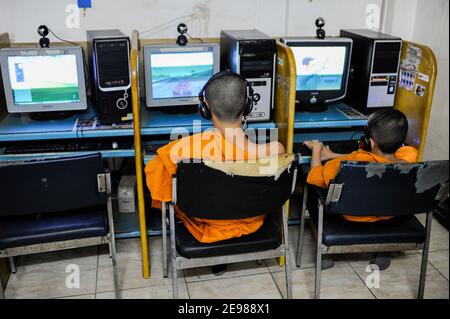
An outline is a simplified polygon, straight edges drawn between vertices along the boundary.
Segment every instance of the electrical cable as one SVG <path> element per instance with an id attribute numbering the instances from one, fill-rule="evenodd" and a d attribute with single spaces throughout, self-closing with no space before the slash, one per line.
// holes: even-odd
<path id="1" fill-rule="evenodd" d="M 190 39 L 195 40 L 199 40 L 201 43 L 205 43 L 203 39 L 199 38 L 195 38 L 191 36 L 188 32 L 185 33 L 188 35 Z"/>

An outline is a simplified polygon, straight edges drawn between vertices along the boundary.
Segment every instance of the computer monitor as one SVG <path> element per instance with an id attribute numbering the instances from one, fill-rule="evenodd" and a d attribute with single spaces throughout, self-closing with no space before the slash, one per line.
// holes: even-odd
<path id="1" fill-rule="evenodd" d="M 321 111 L 327 109 L 327 104 L 343 99 L 346 94 L 350 60 L 352 45 L 352 40 L 347 38 L 328 38 L 324 39 L 308 38 L 285 38 L 281 41 L 291 48 L 295 59 L 297 76 L 296 83 L 296 99 L 300 110 L 313 111 Z"/>
<path id="2" fill-rule="evenodd" d="M 215 43 L 208 43 L 192 44 L 188 43 L 185 47 L 174 44 L 156 45 L 144 45 L 145 78 L 146 90 L 146 103 L 147 107 L 161 107 L 189 105 L 199 104 L 198 95 L 204 85 L 212 75 L 218 72 L 220 67 L 219 58 L 219 45 Z"/>
<path id="3" fill-rule="evenodd" d="M 81 47 L 72 47 L 30 48 L 6 48 L 0 50 L 0 61 L 7 107 L 9 113 L 55 112 L 83 110 L 87 108 L 83 55 Z"/>

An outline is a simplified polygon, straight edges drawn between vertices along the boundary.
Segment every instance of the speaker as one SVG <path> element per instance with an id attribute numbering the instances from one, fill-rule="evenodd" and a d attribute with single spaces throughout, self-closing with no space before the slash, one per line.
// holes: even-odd
<path id="1" fill-rule="evenodd" d="M 130 39 L 118 30 L 87 30 L 88 46 L 88 51 L 90 62 L 91 86 L 98 117 L 100 123 L 105 124 L 131 120 L 133 119 L 131 103 L 131 82 L 130 59 Z"/>

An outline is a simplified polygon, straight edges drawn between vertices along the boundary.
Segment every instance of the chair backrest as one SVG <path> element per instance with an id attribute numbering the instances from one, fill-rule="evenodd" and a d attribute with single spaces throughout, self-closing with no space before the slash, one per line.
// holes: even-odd
<path id="1" fill-rule="evenodd" d="M 437 205 L 443 192 L 448 192 L 449 170 L 449 161 L 433 161 L 413 164 L 405 163 L 390 164 L 353 162 L 343 161 L 339 172 L 334 181 L 331 182 L 327 198 L 328 213 L 361 216 L 373 215 L 380 216 L 398 216 L 429 212 Z"/>
<path id="2" fill-rule="evenodd" d="M 264 175 L 260 176 L 247 176 L 231 174 L 215 168 L 209 167 L 203 163 L 194 163 L 182 162 L 178 163 L 176 175 L 177 182 L 176 189 L 176 201 L 178 206 L 187 216 L 215 220 L 243 219 L 260 215 L 277 213 L 289 198 L 293 189 L 293 181 L 296 177 L 296 168 L 291 161 L 291 165 L 271 176 Z M 229 171 L 229 165 L 226 170 Z"/>
<path id="3" fill-rule="evenodd" d="M 105 168 L 100 153 L 92 155 L 28 161 L 0 164 L 0 216 L 15 216 L 73 210 L 106 204 L 106 193 L 98 191 L 97 174 L 105 174 Z"/>

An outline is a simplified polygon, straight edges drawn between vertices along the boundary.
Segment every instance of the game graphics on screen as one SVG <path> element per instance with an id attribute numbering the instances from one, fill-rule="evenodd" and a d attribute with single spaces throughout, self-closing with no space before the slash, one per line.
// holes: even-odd
<path id="1" fill-rule="evenodd" d="M 345 47 L 305 47 L 299 48 L 293 47 L 294 54 L 296 55 L 297 65 L 297 89 L 301 91 L 324 90 L 339 90 L 341 86 L 344 71 L 345 53 Z"/>
<path id="2" fill-rule="evenodd" d="M 175 53 L 153 54 L 151 57 L 152 86 L 153 98 L 160 99 L 178 97 L 190 97 L 197 96 L 206 82 L 213 74 L 213 52 L 200 52 L 198 53 Z"/>

